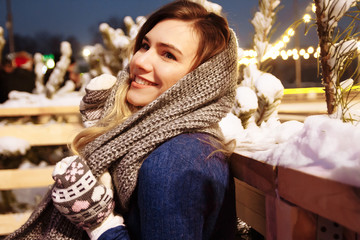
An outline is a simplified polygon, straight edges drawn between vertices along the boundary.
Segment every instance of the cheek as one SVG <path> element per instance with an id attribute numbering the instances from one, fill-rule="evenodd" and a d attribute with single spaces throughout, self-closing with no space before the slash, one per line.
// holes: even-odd
<path id="1" fill-rule="evenodd" d="M 134 63 L 134 57 L 132 57 L 129 64 L 129 69 L 130 77 L 131 79 L 133 75 Z"/>
<path id="2" fill-rule="evenodd" d="M 188 69 L 178 67 L 173 69 L 168 69 L 168 71 L 164 72 L 163 71 L 162 78 L 167 80 L 163 81 L 163 84 L 166 89 L 165 90 L 169 88 L 179 81 L 182 78 L 189 72 Z"/>

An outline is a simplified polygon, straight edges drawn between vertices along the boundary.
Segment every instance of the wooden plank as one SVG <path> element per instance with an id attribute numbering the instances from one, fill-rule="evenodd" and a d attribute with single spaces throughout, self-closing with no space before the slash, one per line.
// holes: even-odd
<path id="1" fill-rule="evenodd" d="M 1 214 L 0 217 L 0 235 L 7 235 L 13 232 L 17 229 L 21 227 L 31 215 L 31 212 L 23 212 L 25 213 L 21 213 Z"/>
<path id="2" fill-rule="evenodd" d="M 236 200 L 245 205 L 250 209 L 262 216 L 265 217 L 266 213 L 265 212 L 265 197 L 264 193 L 253 187 L 235 178 L 236 199 Z"/>
<path id="3" fill-rule="evenodd" d="M 35 107 L 13 108 L 6 108 L 4 107 L 0 108 L 0 117 L 14 117 L 25 116 L 46 115 L 67 114 L 79 114 L 79 108 L 78 104 L 73 106 L 53 106 Z"/>
<path id="4" fill-rule="evenodd" d="M 265 163 L 258 161 L 252 159 L 241 155 L 236 153 L 233 153 L 230 158 L 230 166 L 234 177 L 258 189 L 262 192 L 273 195 L 275 194 L 276 181 L 276 174 L 275 167 Z"/>
<path id="5" fill-rule="evenodd" d="M 236 179 L 235 178 L 236 200 L 236 208 L 237 216 L 261 234 L 264 235 L 266 234 L 265 203 L 265 196 L 258 190 Z"/>
<path id="6" fill-rule="evenodd" d="M 40 146 L 61 145 L 65 145 L 70 143 L 75 135 L 84 127 L 79 123 L 50 123 L 52 124 L 34 125 L 10 125 L 0 126 L 0 137 L 10 136 L 18 138 L 23 139 L 29 142 L 31 146 Z"/>
<path id="7" fill-rule="evenodd" d="M 42 168 L 20 169 L 16 169 L 0 170 L 0 190 L 9 190 L 13 189 L 26 188 L 45 187 L 50 185 L 54 182 L 52 178 L 52 173 L 54 166 L 50 166 Z"/>
<path id="8" fill-rule="evenodd" d="M 261 235 L 266 236 L 266 221 L 265 217 L 262 216 L 251 209 L 246 207 L 246 206 L 241 203 L 237 201 L 236 204 L 236 213 L 239 218 L 254 229 L 261 234 Z"/>
<path id="9" fill-rule="evenodd" d="M 353 231 L 360 233 L 360 188 L 316 176 L 292 169 L 282 167 L 278 167 L 278 177 L 279 195 L 288 201 L 298 206 L 335 222 L 348 228 Z"/>
<path id="10" fill-rule="evenodd" d="M 268 229 L 276 229 L 275 235 L 277 236 L 273 239 L 280 240 L 317 240 L 317 220 L 316 215 L 309 212 L 294 205 L 292 205 L 278 198 L 277 198 L 272 201 L 276 204 L 272 206 L 275 210 L 276 217 L 275 226 L 268 221 L 269 224 Z"/>

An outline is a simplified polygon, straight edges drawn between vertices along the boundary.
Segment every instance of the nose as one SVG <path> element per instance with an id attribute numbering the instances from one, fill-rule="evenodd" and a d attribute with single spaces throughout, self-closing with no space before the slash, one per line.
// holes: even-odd
<path id="1" fill-rule="evenodd" d="M 145 51 L 141 51 L 141 50 L 136 53 L 135 54 L 133 57 L 134 65 L 136 68 L 141 69 L 146 72 L 150 72 L 152 69 L 153 64 L 152 64 L 154 56 L 153 55 L 153 51 L 149 49 L 150 50 Z"/>

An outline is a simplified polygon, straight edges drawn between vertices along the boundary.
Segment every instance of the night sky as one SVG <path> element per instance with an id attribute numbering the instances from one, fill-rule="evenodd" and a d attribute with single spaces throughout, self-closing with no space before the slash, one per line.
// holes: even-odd
<path id="1" fill-rule="evenodd" d="M 16 34 L 32 36 L 34 33 L 46 31 L 51 34 L 57 34 L 65 37 L 72 36 L 76 37 L 81 44 L 90 44 L 94 33 L 101 22 L 105 22 L 113 17 L 122 19 L 128 15 L 134 18 L 142 15 L 146 16 L 164 4 L 171 0 L 71 0 L 11 0 L 14 28 L 14 33 Z M 250 22 L 258 8 L 258 0 L 213 0 L 222 6 L 231 26 L 238 35 L 240 47 L 246 48 L 250 47 L 254 31 L 252 24 Z M 281 0 L 282 7 L 278 14 L 275 33 L 271 39 L 274 40 L 295 20 L 295 11 L 293 6 L 293 2 L 297 1 L 297 6 L 298 15 L 300 19 L 305 12 L 305 8 L 313 1 L 310 0 Z M 6 0 L 0 0 L 0 25 L 5 29 L 6 15 Z M 313 45 L 316 44 L 316 39 L 311 41 Z M 6 29 L 5 36 L 7 36 Z"/>

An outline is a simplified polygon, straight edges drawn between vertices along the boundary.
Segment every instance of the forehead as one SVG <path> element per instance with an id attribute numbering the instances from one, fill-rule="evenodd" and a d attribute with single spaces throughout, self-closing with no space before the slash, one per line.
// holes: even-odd
<path id="1" fill-rule="evenodd" d="M 199 39 L 198 35 L 194 29 L 192 22 L 172 19 L 168 19 L 160 22 L 153 27 L 145 36 L 151 41 L 152 41 L 164 44 L 168 44 L 173 45 L 181 50 L 185 48 L 190 48 L 186 50 L 191 50 L 197 49 L 199 43 Z"/>

